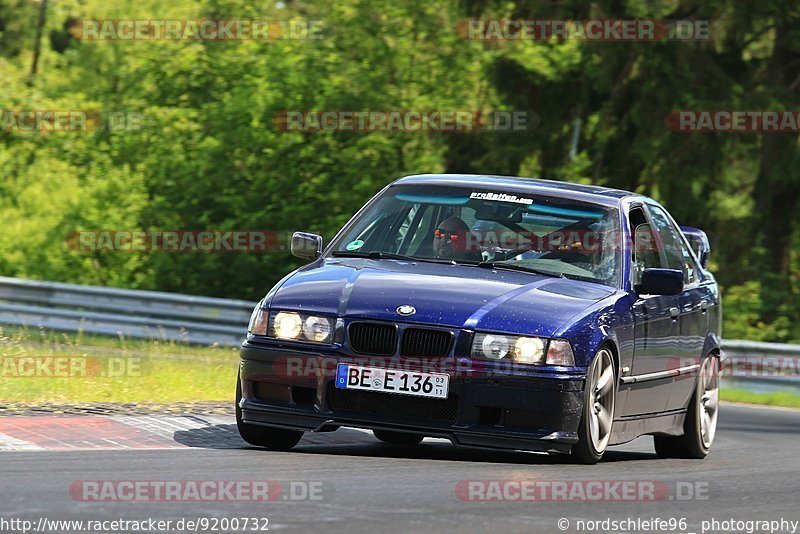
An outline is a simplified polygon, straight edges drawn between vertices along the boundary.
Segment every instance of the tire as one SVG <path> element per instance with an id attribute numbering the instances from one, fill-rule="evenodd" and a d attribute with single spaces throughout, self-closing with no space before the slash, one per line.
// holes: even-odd
<path id="1" fill-rule="evenodd" d="M 658 456 L 664 458 L 704 459 L 708 454 L 715 436 L 719 409 L 719 359 L 712 354 L 703 361 L 691 400 L 684 421 L 684 434 L 680 436 L 654 436 L 654 447 Z"/>
<path id="2" fill-rule="evenodd" d="M 241 379 L 237 375 L 236 398 L 235 411 L 237 428 L 242 439 L 252 445 L 268 449 L 274 451 L 286 451 L 291 449 L 299 442 L 303 435 L 303 431 L 298 431 L 254 425 L 243 422 L 241 409 L 239 405 L 242 398 Z"/>
<path id="3" fill-rule="evenodd" d="M 423 440 L 424 436 L 393 431 L 385 430 L 373 430 L 373 433 L 376 438 L 383 442 L 396 445 L 403 445 L 407 446 L 418 445 Z"/>
<path id="4" fill-rule="evenodd" d="M 584 392 L 584 406 L 578 430 L 578 442 L 572 447 L 571 456 L 575 461 L 585 464 L 596 464 L 602 457 L 610 440 L 613 422 L 617 385 L 617 377 L 613 357 L 609 348 L 601 347 L 588 369 Z"/>

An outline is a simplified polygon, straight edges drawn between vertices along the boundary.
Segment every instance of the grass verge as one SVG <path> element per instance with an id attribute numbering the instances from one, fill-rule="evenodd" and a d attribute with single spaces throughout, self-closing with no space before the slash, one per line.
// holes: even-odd
<path id="1" fill-rule="evenodd" d="M 0 331 L 0 403 L 28 403 L 33 404 L 151 402 L 151 403 L 229 401 L 233 398 L 238 361 L 237 348 L 196 346 L 160 340 L 141 340 L 36 331 Z"/>
<path id="2" fill-rule="evenodd" d="M 197 346 L 161 340 L 138 340 L 37 330 L 0 329 L 0 403 L 30 404 L 111 403 L 146 402 L 153 403 L 188 402 L 230 402 L 233 396 L 238 362 L 238 348 Z M 760 393 L 722 387 L 720 399 L 731 402 L 800 408 L 800 394 L 788 392 Z"/>
<path id="3" fill-rule="evenodd" d="M 797 393 L 785 392 L 756 393 L 748 391 L 734 389 L 730 390 L 723 388 L 720 392 L 720 397 L 723 401 L 762 405 L 773 406 L 800 408 L 800 394 Z"/>

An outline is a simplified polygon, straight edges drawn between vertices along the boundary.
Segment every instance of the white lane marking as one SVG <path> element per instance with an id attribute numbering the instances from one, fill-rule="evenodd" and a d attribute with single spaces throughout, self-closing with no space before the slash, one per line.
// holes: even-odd
<path id="1" fill-rule="evenodd" d="M 0 433 L 0 451 L 20 451 L 45 450 L 41 447 L 29 442 Z"/>
<path id="2" fill-rule="evenodd" d="M 137 428 L 165 439 L 173 440 L 175 432 L 188 431 L 210 431 L 207 438 L 209 446 L 214 438 L 210 433 L 212 427 L 220 425 L 232 426 L 236 424 L 234 417 L 217 415 L 203 416 L 162 416 L 156 415 L 154 416 L 113 416 L 111 419 Z M 307 432 L 298 445 L 345 445 L 373 443 L 378 441 L 372 434 L 371 430 L 359 428 L 342 427 L 342 431 L 327 433 L 319 433 Z M 238 435 L 236 430 L 232 428 L 232 433 Z"/>
<path id="3" fill-rule="evenodd" d="M 159 437 L 172 440 L 176 432 L 196 430 L 207 428 L 213 426 L 199 420 L 195 417 L 177 416 L 111 416 L 110 419 L 136 428 Z"/>
<path id="4" fill-rule="evenodd" d="M 209 433 L 202 440 L 212 445 L 215 438 L 212 428 L 216 426 L 228 426 L 232 435 L 238 435 L 235 426 L 235 417 L 220 415 L 198 416 L 150 415 L 143 416 L 125 415 L 123 416 L 105 416 L 108 419 L 131 426 L 151 435 L 151 439 L 144 438 L 143 446 L 148 441 L 168 440 L 175 444 L 166 446 L 162 443 L 154 443 L 147 448 L 158 449 L 167 449 L 181 446 L 179 442 L 173 441 L 177 432 L 197 431 Z M 342 427 L 338 431 L 327 433 L 306 432 L 299 445 L 325 445 L 329 446 L 342 445 L 373 444 L 380 442 L 374 436 L 372 430 L 353 427 Z M 47 449 L 38 445 L 0 433 L 0 451 L 43 451 Z M 99 447 L 87 441 L 70 442 L 66 439 L 63 445 L 70 449 L 82 450 L 82 444 L 93 450 L 113 450 L 134 448 L 129 444 L 119 444 L 107 438 L 103 440 L 107 445 Z M 446 438 L 424 438 L 423 443 L 451 443 Z M 230 441 L 230 436 L 219 437 L 219 442 Z"/>

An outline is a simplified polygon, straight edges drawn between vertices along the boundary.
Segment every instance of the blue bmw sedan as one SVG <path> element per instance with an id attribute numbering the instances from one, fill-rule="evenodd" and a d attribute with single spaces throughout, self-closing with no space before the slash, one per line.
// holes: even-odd
<path id="1" fill-rule="evenodd" d="M 565 453 L 582 463 L 597 463 L 609 446 L 653 434 L 656 453 L 663 457 L 705 458 L 714 440 L 719 404 L 721 302 L 715 278 L 706 268 L 710 246 L 702 230 L 678 226 L 666 209 L 650 198 L 620 190 L 524 178 L 460 175 L 420 175 L 399 179 L 375 195 L 325 247 L 320 236 L 297 232 L 292 239 L 292 253 L 311 262 L 283 278 L 254 309 L 243 346 L 236 395 L 237 424 L 241 435 L 249 444 L 282 451 L 297 445 L 304 432 L 329 432 L 343 426 L 369 429 L 383 442 L 414 446 L 427 436 L 448 438 L 456 445 Z"/>

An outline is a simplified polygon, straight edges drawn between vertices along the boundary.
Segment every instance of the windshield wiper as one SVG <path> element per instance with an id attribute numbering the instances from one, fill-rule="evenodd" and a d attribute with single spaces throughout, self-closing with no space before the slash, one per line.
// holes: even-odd
<path id="1" fill-rule="evenodd" d="M 376 259 L 386 259 L 401 260 L 419 262 L 438 263 L 455 265 L 457 263 L 453 260 L 429 258 L 419 258 L 395 253 L 378 251 L 372 251 L 367 253 L 354 251 L 334 251 L 330 254 L 335 257 L 350 257 Z"/>
<path id="2" fill-rule="evenodd" d="M 477 264 L 478 267 L 493 269 L 501 269 L 538 274 L 546 276 L 550 276 L 564 278 L 566 277 L 564 273 L 543 270 L 512 264 L 497 262 L 482 262 Z"/>
<path id="3" fill-rule="evenodd" d="M 354 257 L 376 259 L 392 259 L 401 260 L 416 261 L 416 258 L 409 256 L 394 253 L 377 251 L 366 252 L 350 251 L 333 251 L 332 255 L 336 257 Z"/>

